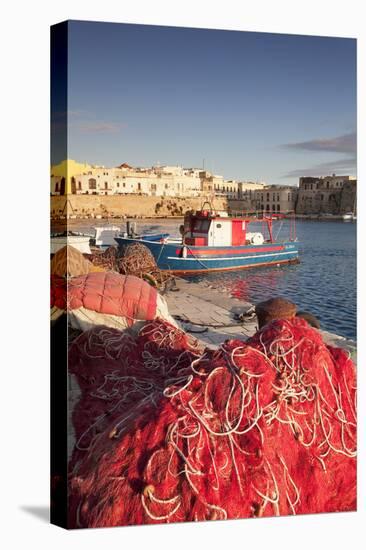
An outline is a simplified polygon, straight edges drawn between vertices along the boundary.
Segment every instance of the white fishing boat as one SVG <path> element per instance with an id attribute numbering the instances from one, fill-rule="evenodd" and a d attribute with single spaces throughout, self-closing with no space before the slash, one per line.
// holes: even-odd
<path id="1" fill-rule="evenodd" d="M 77 233 L 69 232 L 64 233 L 54 234 L 51 235 L 51 254 L 55 254 L 59 250 L 67 245 L 72 246 L 84 254 L 91 254 L 90 243 L 92 236 L 88 234 Z"/>
<path id="2" fill-rule="evenodd" d="M 116 246 L 115 245 L 115 237 L 120 236 L 121 232 L 121 227 L 114 225 L 108 225 L 104 226 L 94 227 L 95 234 L 94 236 L 95 242 L 95 246 L 102 248 L 107 248 L 112 245 Z"/>

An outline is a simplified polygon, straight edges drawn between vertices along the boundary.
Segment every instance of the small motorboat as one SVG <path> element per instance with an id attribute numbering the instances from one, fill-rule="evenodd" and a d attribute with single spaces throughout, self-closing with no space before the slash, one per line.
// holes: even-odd
<path id="1" fill-rule="evenodd" d="M 126 232 L 122 231 L 121 227 L 115 225 L 95 226 L 94 245 L 103 249 L 116 245 L 116 237 L 125 238 L 123 237 L 131 236 L 137 240 L 159 241 L 168 237 L 169 237 L 169 233 L 148 234 L 137 235 L 136 230 L 136 222 L 128 220 L 126 224 Z"/>
<path id="2" fill-rule="evenodd" d="M 342 217 L 343 221 L 356 221 L 356 217 L 353 212 L 348 212 L 344 214 L 343 215 Z"/>
<path id="3" fill-rule="evenodd" d="M 144 244 L 152 253 L 159 268 L 163 270 L 168 270 L 178 274 L 193 274 L 205 272 L 232 270 L 271 265 L 295 263 L 299 262 L 298 244 L 294 216 L 290 220 L 290 237 L 286 240 L 280 241 L 275 238 L 273 232 L 273 223 L 285 218 L 284 214 L 273 214 L 265 212 L 255 216 L 246 214 L 236 217 L 231 217 L 216 212 L 211 209 L 202 209 L 198 211 L 186 213 L 184 223 L 180 228 L 181 238 L 171 238 L 162 234 L 157 234 L 154 239 L 137 235 L 127 229 L 126 235 L 115 237 L 118 246 L 124 246 L 142 240 Z M 262 231 L 249 231 L 250 224 L 260 225 Z"/>
<path id="4" fill-rule="evenodd" d="M 158 234 L 153 234 L 141 235 L 140 238 L 141 240 L 146 241 L 144 240 L 151 241 L 155 241 L 159 242 L 169 237 L 169 233 L 162 233 Z"/>

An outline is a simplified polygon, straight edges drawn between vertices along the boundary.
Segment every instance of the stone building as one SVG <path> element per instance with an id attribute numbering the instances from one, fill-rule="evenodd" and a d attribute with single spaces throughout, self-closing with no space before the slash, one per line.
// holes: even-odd
<path id="1" fill-rule="evenodd" d="M 209 172 L 205 170 L 200 170 L 199 175 L 201 183 L 201 192 L 202 196 L 208 199 L 210 198 L 212 199 L 216 196 L 225 196 L 220 191 L 223 187 L 224 180 L 223 176 L 214 175 Z"/>
<path id="2" fill-rule="evenodd" d="M 188 172 L 177 166 L 168 166 L 147 168 L 134 168 L 125 163 L 117 167 L 109 168 L 76 163 L 68 159 L 63 168 L 66 175 L 62 175 L 60 169 L 51 168 L 51 194 L 55 195 L 62 194 L 120 195 L 133 194 L 151 196 L 183 197 L 196 197 L 201 196 L 201 180 L 197 171 Z"/>
<path id="3" fill-rule="evenodd" d="M 235 180 L 224 180 L 224 177 L 215 176 L 214 183 L 213 181 L 215 194 L 217 196 L 225 197 L 229 199 L 236 199 L 240 198 L 239 195 L 239 183 Z"/>
<path id="4" fill-rule="evenodd" d="M 343 214 L 347 212 L 355 212 L 356 206 L 357 184 L 356 178 L 349 176 L 336 176 L 334 173 L 332 176 L 318 177 L 301 177 L 299 180 L 299 190 L 296 211 L 300 214 L 323 214 L 325 213 L 337 215 Z"/>
<path id="5" fill-rule="evenodd" d="M 262 182 L 240 181 L 242 182 L 238 182 L 238 193 L 239 199 L 249 200 L 253 199 L 255 194 L 251 193 L 257 190 L 262 190 L 266 187 L 266 183 L 264 182 L 263 182 Z"/>
<path id="6" fill-rule="evenodd" d="M 71 159 L 67 159 L 55 165 L 51 166 L 51 188 L 50 190 L 52 195 L 64 195 L 72 192 L 76 193 L 77 189 L 76 176 L 81 173 L 88 171 L 92 168 L 89 164 L 77 162 Z M 78 192 L 82 192 L 80 188 Z"/>
<path id="7" fill-rule="evenodd" d="M 297 195 L 298 191 L 296 187 L 290 186 L 284 186 L 273 185 L 269 186 L 265 186 L 263 189 L 247 190 L 243 195 L 243 199 L 247 201 L 253 211 L 262 211 L 276 213 L 288 213 L 295 210 Z"/>

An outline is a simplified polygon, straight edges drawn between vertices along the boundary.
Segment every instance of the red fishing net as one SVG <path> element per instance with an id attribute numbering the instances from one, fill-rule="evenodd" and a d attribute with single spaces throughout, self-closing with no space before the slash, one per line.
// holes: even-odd
<path id="1" fill-rule="evenodd" d="M 92 311 L 108 315 L 122 316 L 128 319 L 128 324 L 132 325 L 134 320 L 152 320 L 156 317 L 158 291 L 143 280 L 131 275 L 122 275 L 112 272 L 93 272 L 85 275 L 65 279 L 56 275 L 51 275 L 51 307 L 55 306 L 61 309 L 71 311 L 82 307 Z"/>
<path id="2" fill-rule="evenodd" d="M 190 345 L 185 334 L 166 324 L 154 322 L 135 341 L 108 329 L 108 334 L 101 328 L 85 333 L 75 341 L 70 356 L 70 367 L 78 377 L 83 393 L 74 421 L 79 442 L 70 465 L 69 527 L 90 527 L 279 515 L 354 510 L 356 506 L 356 378 L 354 365 L 345 352 L 327 347 L 318 332 L 301 319 L 275 321 L 266 326 L 247 342 L 237 340 L 227 341 L 216 351 L 206 350 L 202 355 Z"/>

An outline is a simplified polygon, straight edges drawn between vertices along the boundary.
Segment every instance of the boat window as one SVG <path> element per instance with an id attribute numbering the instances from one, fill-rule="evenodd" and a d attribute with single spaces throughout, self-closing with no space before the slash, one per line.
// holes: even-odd
<path id="1" fill-rule="evenodd" d="M 194 231 L 197 232 L 207 232 L 209 227 L 209 220 L 204 220 L 196 219 L 194 225 Z"/>
<path id="2" fill-rule="evenodd" d="M 221 224 L 217 224 L 216 227 L 216 228 L 220 228 L 223 226 Z"/>

